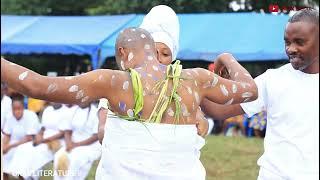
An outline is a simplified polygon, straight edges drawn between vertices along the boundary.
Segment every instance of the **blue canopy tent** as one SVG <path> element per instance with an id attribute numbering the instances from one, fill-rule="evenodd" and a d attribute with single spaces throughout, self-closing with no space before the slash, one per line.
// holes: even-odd
<path id="1" fill-rule="evenodd" d="M 1 15 L 1 54 L 16 54 L 49 53 L 72 54 L 84 55 L 87 54 L 91 56 L 93 68 L 99 67 L 102 63 L 99 59 L 103 60 L 107 57 L 115 56 L 115 44 L 116 38 L 122 28 L 129 27 L 138 27 L 142 22 L 144 15 L 128 14 L 130 15 L 94 16 L 61 16 L 57 17 L 43 16 L 15 16 Z M 283 15 L 261 14 L 253 12 L 249 13 L 217 13 L 195 14 L 179 14 L 180 26 L 180 49 L 177 58 L 184 60 L 203 60 L 210 61 L 223 52 L 229 52 L 235 55 L 240 61 L 275 60 L 285 59 L 283 36 L 285 25 L 288 19 L 288 15 Z"/>
<path id="2" fill-rule="evenodd" d="M 177 58 L 185 60 L 202 60 L 211 61 L 219 54 L 225 52 L 229 52 L 233 54 L 241 61 L 277 60 L 286 59 L 284 48 L 283 36 L 285 24 L 287 23 L 288 17 L 287 15 L 283 15 L 261 14 L 253 12 L 251 13 L 219 13 L 197 14 L 179 14 L 180 28 L 180 49 Z M 119 32 L 117 32 L 106 40 L 102 47 L 102 57 L 114 56 L 114 48 L 116 37 Z M 143 19 L 144 15 L 138 15 L 123 27 L 136 27 L 140 25 Z"/>
<path id="3" fill-rule="evenodd" d="M 41 16 L 17 16 L 1 15 L 1 33 L 2 37 L 1 42 L 1 54 L 20 54 L 43 53 L 77 54 L 78 55 L 90 55 L 91 57 L 93 68 L 98 68 L 99 53 L 101 46 L 105 39 L 111 36 L 116 32 L 122 29 L 125 24 L 136 16 L 132 14 L 130 15 L 100 16 L 84 16 L 80 17 L 70 16 L 59 17 Z"/>
<path id="4" fill-rule="evenodd" d="M 231 13 L 209 14 L 183 14 L 179 16 L 180 24 L 181 22 L 180 50 L 177 58 L 186 59 L 201 59 L 211 61 L 219 54 L 225 52 L 229 52 L 233 54 L 241 61 L 272 60 L 286 59 L 283 37 L 285 25 L 288 19 L 288 16 L 281 16 L 269 14 L 254 13 Z M 184 31 L 184 29 L 188 29 L 188 31 Z"/>

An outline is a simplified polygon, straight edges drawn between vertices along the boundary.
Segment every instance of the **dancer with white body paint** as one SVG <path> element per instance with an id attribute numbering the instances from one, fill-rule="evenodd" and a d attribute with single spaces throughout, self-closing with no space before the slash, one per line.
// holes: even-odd
<path id="1" fill-rule="evenodd" d="M 150 34 L 146 30 L 139 28 L 128 28 L 118 35 L 116 46 L 116 60 L 122 71 L 103 69 L 97 70 L 73 77 L 50 77 L 42 76 L 26 68 L 13 64 L 4 59 L 1 60 L 1 79 L 10 86 L 36 98 L 65 103 L 85 104 L 104 97 L 109 100 L 111 110 L 121 119 L 108 119 L 105 140 L 106 146 L 103 150 L 101 159 L 103 171 L 99 179 L 205 179 L 205 171 L 199 159 L 200 155 L 200 150 L 204 143 L 200 140 L 195 126 L 196 120 L 196 113 L 201 101 L 205 97 L 216 103 L 224 104 L 232 99 L 232 103 L 256 100 L 257 96 L 257 88 L 251 76 L 246 76 L 247 72 L 237 61 L 227 61 L 219 62 L 232 70 L 240 72 L 237 77 L 231 76 L 231 80 L 224 79 L 207 70 L 201 68 L 183 69 L 178 60 L 174 65 L 165 66 L 157 60 L 154 42 Z M 51 84 L 57 84 L 57 89 L 53 92 L 48 93 L 47 89 Z M 70 92 L 69 88 L 75 84 L 78 88 L 76 92 Z M 28 75 L 22 81 L 18 77 L 26 71 Z M 231 92 L 232 86 L 237 86 L 237 93 Z M 129 62 L 128 57 L 131 52 L 133 57 Z M 187 91 L 188 87 L 192 89 L 192 95 Z M 146 44 L 150 45 L 150 49 L 145 49 Z M 247 93 L 250 97 L 242 97 Z M 153 66 L 159 67 L 154 71 Z"/>
<path id="2" fill-rule="evenodd" d="M 180 28 L 178 16 L 176 14 L 173 9 L 165 5 L 159 5 L 152 8 L 149 13 L 145 16 L 142 23 L 139 27 L 148 31 L 151 35 L 155 42 L 156 49 L 157 53 L 157 58 L 161 64 L 168 65 L 172 63 L 176 59 L 179 48 L 179 40 Z M 98 114 L 99 118 L 99 130 L 98 134 L 100 143 L 102 143 L 107 115 L 108 111 L 108 99 L 104 99 L 99 102 L 99 110 Z M 204 137 L 208 131 L 208 122 L 204 117 L 203 113 L 199 115 L 198 123 L 196 125 L 198 130 L 198 134 Z M 146 49 L 150 49 L 150 45 L 147 44 L 143 47 Z M 156 65 L 151 67 L 156 71 L 159 69 Z M 114 117 L 114 114 L 110 111 L 109 117 Z M 128 39 L 128 41 L 132 41 L 132 39 Z M 151 56 L 147 58 L 152 58 Z M 191 90 L 187 91 L 190 92 Z M 99 165 L 98 168 L 99 171 Z"/>

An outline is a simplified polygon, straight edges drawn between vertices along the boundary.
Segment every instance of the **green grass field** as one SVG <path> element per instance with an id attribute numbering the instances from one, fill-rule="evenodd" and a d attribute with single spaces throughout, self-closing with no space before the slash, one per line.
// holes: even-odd
<path id="1" fill-rule="evenodd" d="M 206 139 L 206 145 L 202 148 L 201 160 L 203 164 L 206 169 L 207 175 L 207 180 L 256 180 L 257 178 L 259 168 L 256 163 L 257 160 L 261 155 L 263 151 L 263 140 L 256 138 L 236 137 L 214 136 L 208 136 Z M 86 180 L 94 180 L 95 171 L 98 163 L 99 162 L 95 162 Z M 41 180 L 49 180 L 54 179 L 51 177 L 41 177 Z M 52 168 L 52 163 L 46 166 L 45 169 L 49 169 Z"/>

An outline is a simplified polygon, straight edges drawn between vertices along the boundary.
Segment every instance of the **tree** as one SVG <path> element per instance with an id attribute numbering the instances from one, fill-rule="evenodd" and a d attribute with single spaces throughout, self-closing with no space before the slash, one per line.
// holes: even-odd
<path id="1" fill-rule="evenodd" d="M 231 12 L 234 10 L 229 6 L 232 1 L 218 0 L 151 0 L 116 0 L 118 1 L 110 0 L 68 0 L 64 1 L 58 0 L 1 0 L 1 13 L 4 14 L 31 15 L 94 15 L 117 14 L 140 13 L 147 13 L 153 6 L 161 4 L 167 5 L 173 8 L 178 13 L 198 13 L 221 12 Z M 233 0 L 244 8 L 239 9 L 239 11 L 255 11 L 259 12 L 262 8 L 265 12 L 269 12 L 269 4 L 275 4 L 280 7 L 301 7 L 305 6 L 312 7 L 319 5 L 319 0 L 241 0 Z"/>

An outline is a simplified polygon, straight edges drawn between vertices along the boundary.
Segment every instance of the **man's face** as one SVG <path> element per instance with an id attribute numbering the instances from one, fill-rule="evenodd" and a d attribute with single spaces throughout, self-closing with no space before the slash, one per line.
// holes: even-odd
<path id="1" fill-rule="evenodd" d="M 20 120 L 22 118 L 24 109 L 23 103 L 20 101 L 13 101 L 12 104 L 12 110 L 14 117 L 18 120 Z"/>
<path id="2" fill-rule="evenodd" d="M 294 69 L 302 71 L 308 73 L 313 65 L 317 65 L 315 62 L 319 61 L 319 27 L 313 23 L 307 22 L 295 22 L 293 23 L 288 23 L 286 27 L 284 36 L 286 53 L 289 58 L 290 62 Z"/>

